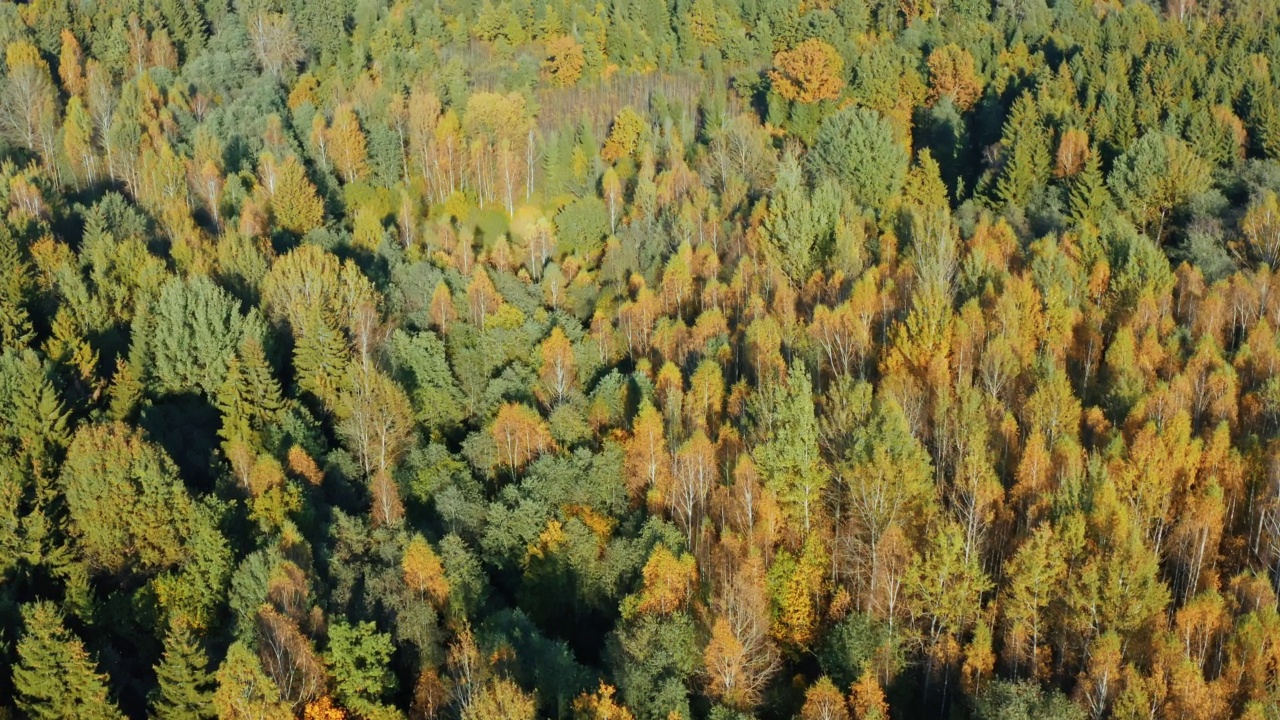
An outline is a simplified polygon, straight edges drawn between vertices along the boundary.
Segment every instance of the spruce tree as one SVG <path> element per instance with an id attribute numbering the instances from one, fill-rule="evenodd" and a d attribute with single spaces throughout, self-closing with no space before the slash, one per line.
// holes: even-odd
<path id="1" fill-rule="evenodd" d="M 1111 199 L 1106 183 L 1101 171 L 1097 150 L 1087 155 L 1084 169 L 1072 180 L 1069 192 L 1069 206 L 1071 217 L 1078 223 L 1083 224 L 1088 223 L 1096 225 L 1100 218 L 1100 212 Z"/>
<path id="2" fill-rule="evenodd" d="M 305 321 L 306 325 L 295 346 L 293 356 L 296 380 L 300 389 L 314 394 L 331 411 L 336 407 L 342 380 L 346 374 L 347 357 L 342 335 L 331 327 L 319 314 L 314 313 Z"/>
<path id="3" fill-rule="evenodd" d="M 13 670 L 16 705 L 23 715 L 34 720 L 114 720 L 124 717 L 109 698 L 105 675 L 99 673 L 80 640 L 65 628 L 62 617 L 52 603 L 41 600 L 22 607 L 23 633 L 17 644 L 19 661 Z"/>
<path id="4" fill-rule="evenodd" d="M 157 720 L 200 720 L 216 717 L 212 710 L 213 678 L 207 669 L 207 658 L 197 641 L 185 627 L 178 625 L 171 629 L 166 639 L 164 654 L 160 664 L 155 667 L 158 685 L 151 698 L 151 717 Z"/>
<path id="5" fill-rule="evenodd" d="M 1007 159 L 1002 173 L 996 185 L 996 193 L 999 200 L 1010 205 L 1025 206 L 1036 189 L 1040 188 L 1049 175 L 1052 161 L 1048 133 L 1044 127 L 1040 113 L 1031 95 L 1027 93 L 1018 97 L 1003 128 L 1001 144 Z"/>

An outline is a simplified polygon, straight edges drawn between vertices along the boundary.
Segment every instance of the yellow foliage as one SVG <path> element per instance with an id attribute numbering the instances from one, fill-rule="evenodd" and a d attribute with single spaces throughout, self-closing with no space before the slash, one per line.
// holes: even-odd
<path id="1" fill-rule="evenodd" d="M 303 715 L 303 720 L 344 720 L 347 716 L 344 711 L 334 706 L 333 701 L 327 696 L 325 696 L 306 704 Z"/>
<path id="2" fill-rule="evenodd" d="M 616 689 L 612 686 L 608 685 L 601 681 L 598 690 L 594 693 L 589 694 L 584 692 L 574 702 L 574 720 L 634 720 L 634 715 L 626 707 L 615 700 Z"/>
<path id="3" fill-rule="evenodd" d="M 429 597 L 436 606 L 442 606 L 447 600 L 450 588 L 441 560 L 426 540 L 415 534 L 406 548 L 401 564 L 404 580 L 407 587 L 421 598 Z"/>
<path id="4" fill-rule="evenodd" d="M 643 578 L 643 585 L 636 611 L 640 613 L 652 613 L 667 615 L 681 608 L 688 602 L 697 579 L 697 571 L 696 562 L 692 555 L 686 554 L 678 557 L 663 545 L 658 545 L 652 553 L 642 572 Z"/>
<path id="5" fill-rule="evenodd" d="M 547 42 L 546 57 L 543 62 L 543 72 L 552 85 L 559 87 L 569 87 L 575 85 L 581 76 L 585 62 L 585 58 L 582 45 L 568 35 L 562 35 Z"/>
<path id="6" fill-rule="evenodd" d="M 816 38 L 811 38 L 788 50 L 779 51 L 774 58 L 774 69 L 768 73 L 774 88 L 783 98 L 804 104 L 809 104 L 837 98 L 844 87 L 843 73 L 843 60 L 833 46 Z"/>

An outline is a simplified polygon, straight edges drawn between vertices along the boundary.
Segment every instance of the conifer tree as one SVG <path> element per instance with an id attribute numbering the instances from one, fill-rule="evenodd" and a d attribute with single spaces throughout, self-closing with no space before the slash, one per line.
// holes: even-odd
<path id="1" fill-rule="evenodd" d="M 349 361 L 341 333 L 335 330 L 317 313 L 311 313 L 295 345 L 293 356 L 296 382 L 301 389 L 314 395 L 332 412 L 338 408 L 339 394 L 347 375 L 346 368 Z"/>
<path id="2" fill-rule="evenodd" d="M 1001 145 L 1005 154 L 1005 164 L 996 186 L 996 195 L 1001 202 L 1020 207 L 1025 206 L 1035 192 L 1049 177 L 1052 160 L 1048 135 L 1035 101 L 1030 93 L 1025 93 L 1016 99 L 1002 131 Z"/>
<path id="3" fill-rule="evenodd" d="M 158 685 L 151 698 L 151 717 L 155 720 L 208 720 L 215 716 L 212 703 L 214 678 L 207 668 L 207 658 L 196 639 L 185 627 L 176 626 L 171 628 L 165 643 L 165 651 L 160 664 L 155 667 Z"/>
<path id="4" fill-rule="evenodd" d="M 1101 212 L 1112 199 L 1100 167 L 1100 160 L 1096 151 L 1087 153 L 1083 169 L 1071 180 L 1069 195 L 1069 207 L 1072 218 L 1078 223 L 1096 225 L 1101 219 Z"/>
<path id="5" fill-rule="evenodd" d="M 26 716 L 35 720 L 116 720 L 124 717 L 109 698 L 105 675 L 99 673 L 80 640 L 67 630 L 60 614 L 52 603 L 41 600 L 22 607 L 23 632 L 17 644 L 18 663 L 13 669 L 16 705 Z"/>

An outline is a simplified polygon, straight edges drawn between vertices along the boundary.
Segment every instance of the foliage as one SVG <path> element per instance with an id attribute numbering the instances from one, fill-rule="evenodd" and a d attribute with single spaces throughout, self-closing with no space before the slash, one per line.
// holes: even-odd
<path id="1" fill-rule="evenodd" d="M 1280 14 L 1268 0 L 1135 2 L 932 0 L 429 2 L 362 0 L 39 0 L 0 9 L 0 717 L 669 720 L 673 718 L 1273 718 L 1280 692 L 1277 598 L 1280 563 L 1280 295 L 1274 288 L 1280 253 Z"/>

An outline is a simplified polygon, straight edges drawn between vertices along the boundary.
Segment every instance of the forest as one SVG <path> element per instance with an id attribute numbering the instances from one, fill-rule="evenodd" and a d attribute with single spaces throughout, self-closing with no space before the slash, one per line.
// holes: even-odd
<path id="1" fill-rule="evenodd" d="M 0 15 L 0 720 L 1160 720 L 1280 720 L 1280 9 L 1275 0 L 3 0 Z"/>

